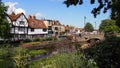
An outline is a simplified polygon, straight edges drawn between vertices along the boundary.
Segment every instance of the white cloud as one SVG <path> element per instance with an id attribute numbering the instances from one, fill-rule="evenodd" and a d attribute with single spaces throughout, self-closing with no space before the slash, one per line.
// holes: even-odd
<path id="1" fill-rule="evenodd" d="M 25 14 L 25 10 L 21 8 L 17 8 L 16 10 L 15 8 L 15 13 L 17 14 L 22 12 L 23 13 Z"/>
<path id="2" fill-rule="evenodd" d="M 35 13 L 36 18 L 37 17 L 39 17 L 44 16 L 40 13 Z"/>
<path id="3" fill-rule="evenodd" d="M 7 13 L 10 14 L 13 12 L 15 12 L 15 14 L 23 12 L 25 15 L 25 10 L 21 8 L 16 8 L 15 5 L 18 5 L 18 2 L 6 2 L 5 5 L 8 6 L 8 10 Z"/>
<path id="4" fill-rule="evenodd" d="M 17 2 L 6 2 L 5 5 L 11 7 L 9 8 L 13 7 L 19 3 Z"/>

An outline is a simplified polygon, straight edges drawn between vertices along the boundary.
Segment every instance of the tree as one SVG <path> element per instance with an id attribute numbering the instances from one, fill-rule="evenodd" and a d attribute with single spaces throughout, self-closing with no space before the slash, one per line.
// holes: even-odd
<path id="1" fill-rule="evenodd" d="M 88 24 L 87 22 L 84 28 L 85 28 L 85 31 L 90 32 L 92 32 L 94 29 L 92 24 L 88 22 Z"/>
<path id="2" fill-rule="evenodd" d="M 7 8 L 1 1 L 1 0 L 0 1 L 0 38 L 3 38 L 4 40 L 4 41 L 10 37 L 10 25 L 7 20 L 6 17 L 7 17 L 6 10 L 7 12 Z"/>
<path id="3" fill-rule="evenodd" d="M 114 20 L 107 19 L 103 20 L 99 27 L 99 30 L 103 32 L 110 34 L 108 35 L 113 34 L 117 34 L 115 33 L 119 32 L 119 28 L 120 27 L 116 26 L 116 21 Z"/>
<path id="4" fill-rule="evenodd" d="M 94 16 L 95 17 L 100 14 L 100 12 L 103 8 L 103 13 L 104 13 L 108 12 L 106 11 L 110 9 L 111 11 L 111 16 L 110 14 L 111 18 L 112 19 L 116 20 L 117 23 L 116 23 L 120 28 L 120 22 L 119 24 L 120 20 L 120 8 L 119 10 L 120 3 L 119 5 L 120 1 L 120 0 L 97 0 L 99 4 L 99 6 L 94 8 L 93 9 L 91 12 Z M 75 5 L 75 6 L 79 4 L 80 5 L 84 4 L 83 3 L 83 0 L 65 0 L 64 3 L 64 5 L 65 3 L 68 8 L 70 5 Z M 91 5 L 92 4 L 95 4 L 96 3 L 95 0 L 90 0 Z"/>

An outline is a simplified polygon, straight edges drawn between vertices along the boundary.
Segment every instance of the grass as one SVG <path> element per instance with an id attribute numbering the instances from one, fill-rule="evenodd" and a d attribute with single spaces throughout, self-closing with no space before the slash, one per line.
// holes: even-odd
<path id="1" fill-rule="evenodd" d="M 34 45 L 39 44 L 41 42 L 29 42 L 25 44 Z"/>
<path id="2" fill-rule="evenodd" d="M 30 63 L 25 67 L 29 68 L 98 68 L 95 62 L 93 61 L 95 60 L 88 60 L 87 57 L 86 59 L 82 53 L 78 54 L 76 52 L 74 53 L 69 53 L 59 54 L 59 55 L 46 58 L 35 61 L 34 61 Z"/>
<path id="3" fill-rule="evenodd" d="M 9 59 L 0 59 L 0 68 L 13 68 L 12 63 Z"/>
<path id="4" fill-rule="evenodd" d="M 47 53 L 49 51 L 42 49 L 38 50 L 29 50 L 28 54 L 31 55 L 39 55 L 45 53 Z"/>

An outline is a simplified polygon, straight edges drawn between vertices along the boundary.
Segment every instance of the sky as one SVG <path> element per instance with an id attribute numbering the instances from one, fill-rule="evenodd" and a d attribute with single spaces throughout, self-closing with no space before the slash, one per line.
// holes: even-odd
<path id="1" fill-rule="evenodd" d="M 45 18 L 43 19 L 59 20 L 61 24 L 66 25 L 74 26 L 79 28 L 83 28 L 84 26 L 84 17 L 86 17 L 85 23 L 90 22 L 93 26 L 94 28 L 98 29 L 101 22 L 101 20 L 108 19 L 110 14 L 110 11 L 109 11 L 105 14 L 104 15 L 101 11 L 101 14 L 96 17 L 98 18 L 94 18 L 93 14 L 91 14 L 92 9 L 98 6 L 98 5 L 97 1 L 96 4 L 91 5 L 89 0 L 84 0 L 84 1 L 83 5 L 79 5 L 75 6 L 66 7 L 65 3 L 64 5 L 63 2 L 65 0 L 2 0 L 5 5 L 8 6 L 9 6 L 7 13 L 10 14 L 14 11 L 16 14 L 22 12 L 28 17 L 28 15 L 32 15 L 36 16 L 36 18 L 40 19 Z M 96 25 L 95 23 L 96 21 Z"/>

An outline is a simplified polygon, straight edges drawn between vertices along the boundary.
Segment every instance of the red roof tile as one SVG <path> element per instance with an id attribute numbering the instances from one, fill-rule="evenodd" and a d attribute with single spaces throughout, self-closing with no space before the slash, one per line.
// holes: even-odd
<path id="1" fill-rule="evenodd" d="M 52 23 L 53 21 L 53 25 L 61 25 L 61 23 L 57 20 L 53 20 Z"/>
<path id="2" fill-rule="evenodd" d="M 47 27 L 44 22 L 45 21 L 41 20 L 35 19 L 35 17 L 29 16 L 28 19 L 28 26 L 31 28 L 47 28 Z"/>
<path id="3" fill-rule="evenodd" d="M 23 13 L 15 14 L 14 12 L 10 15 L 9 16 L 11 20 L 12 21 L 16 21 L 22 14 L 23 16 Z"/>

